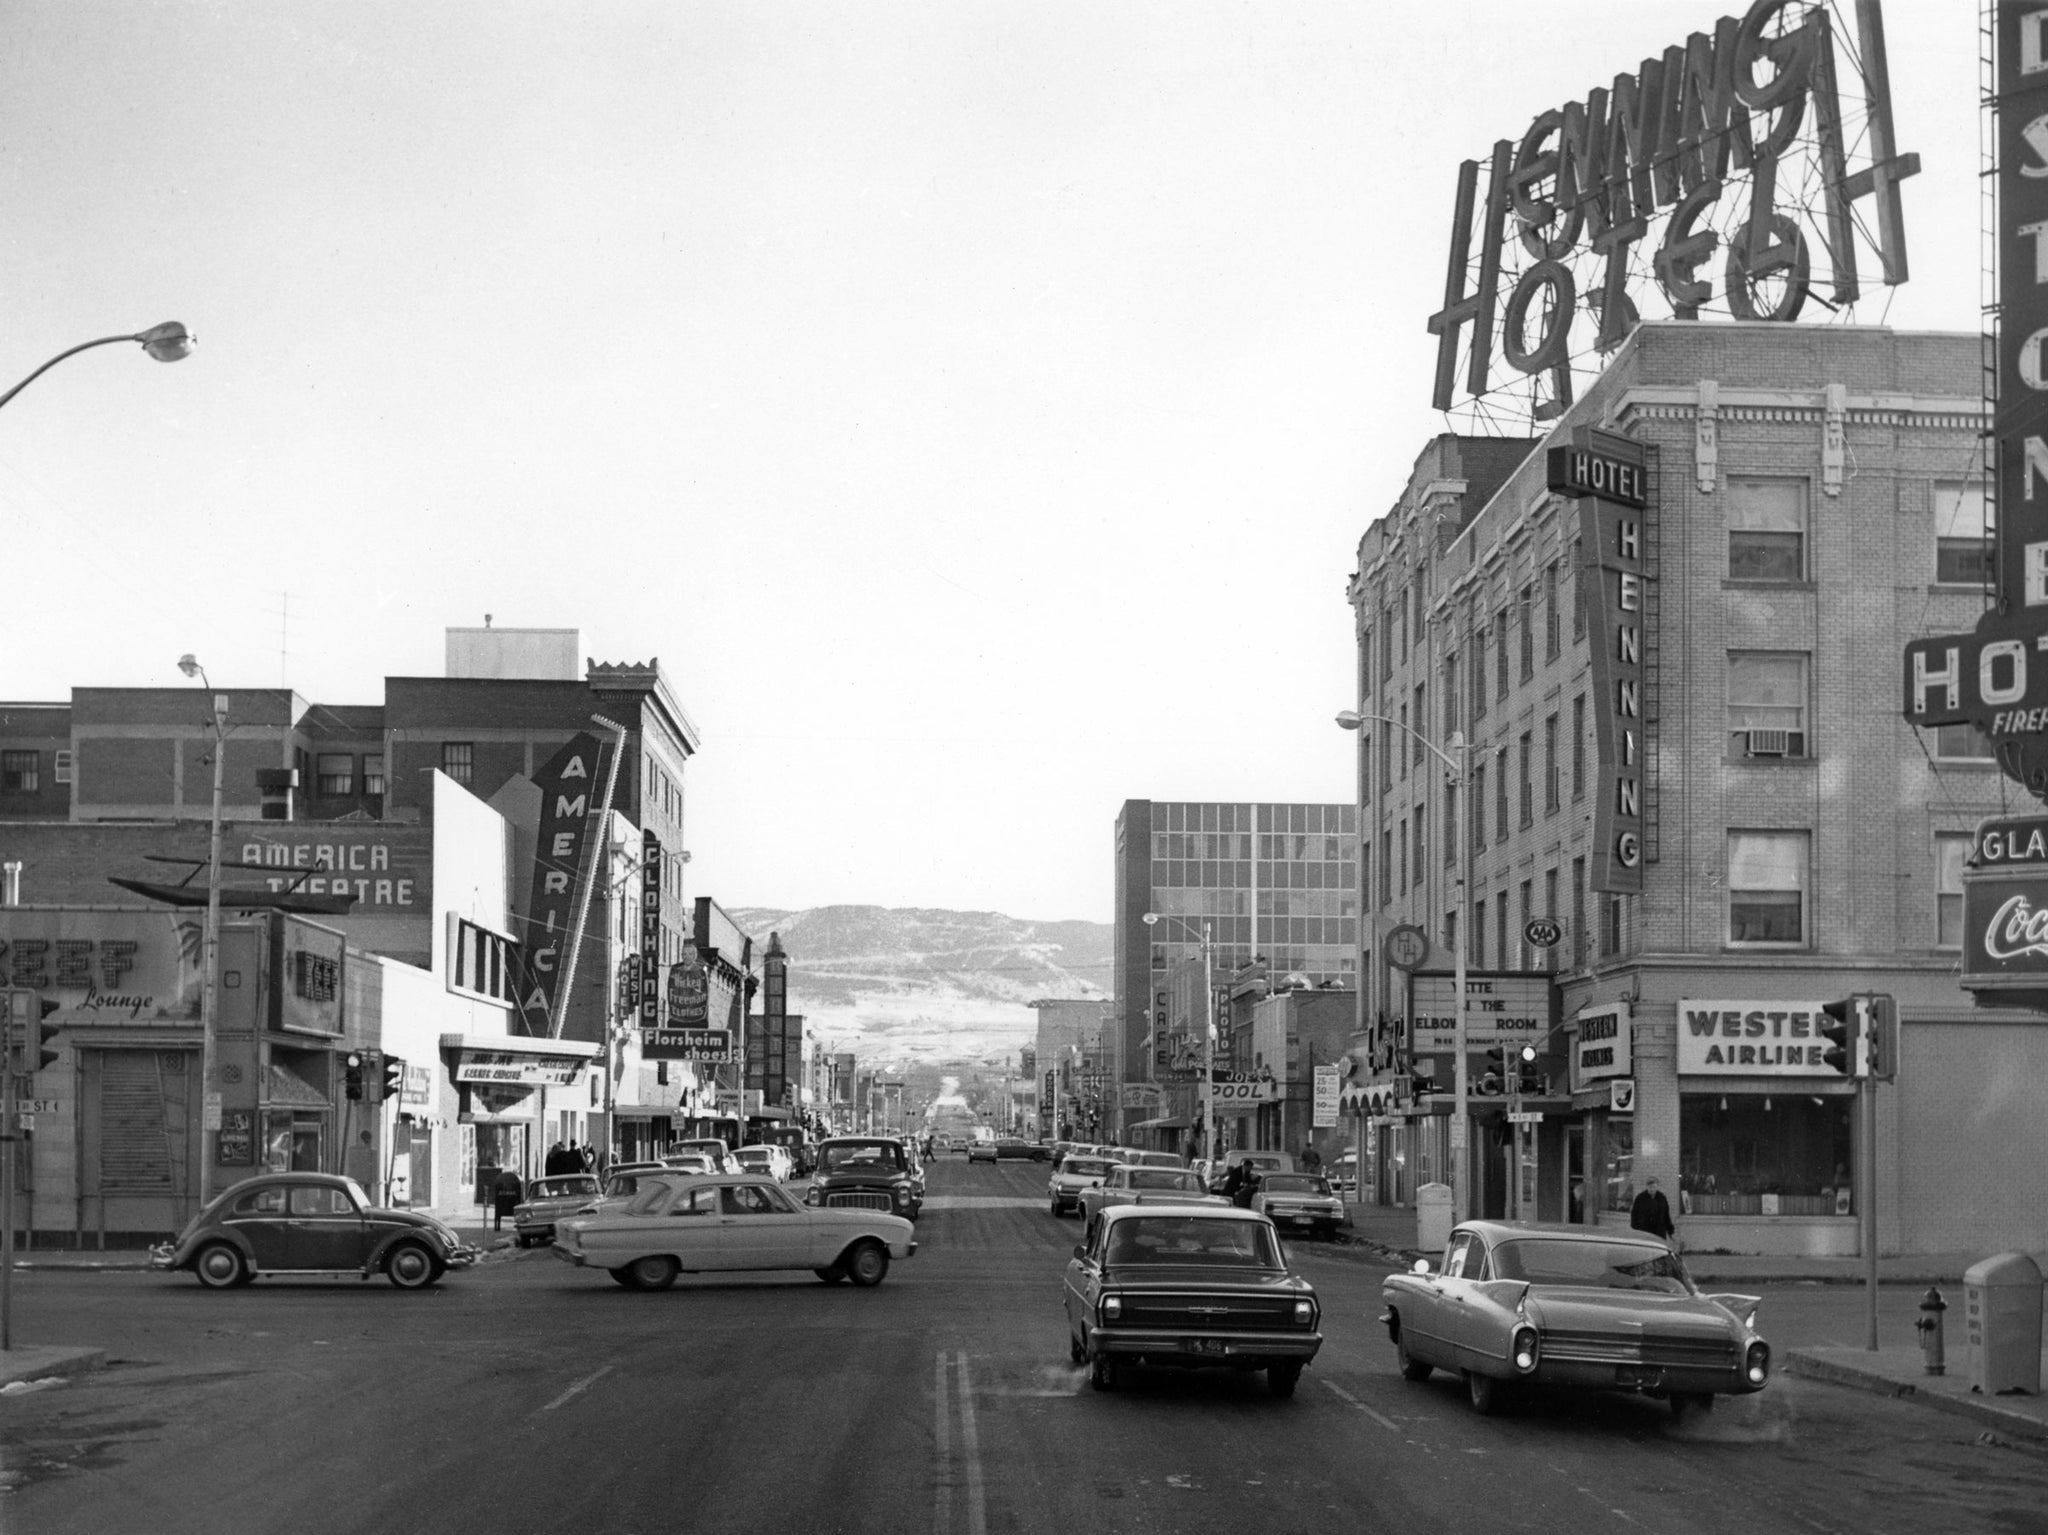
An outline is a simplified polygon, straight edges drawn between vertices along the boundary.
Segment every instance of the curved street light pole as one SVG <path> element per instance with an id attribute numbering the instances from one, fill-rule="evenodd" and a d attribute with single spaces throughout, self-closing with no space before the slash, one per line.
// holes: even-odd
<path id="1" fill-rule="evenodd" d="M 219 960 L 221 851 L 225 747 L 229 701 L 226 693 L 213 694 L 211 724 L 215 736 L 208 868 L 207 903 L 203 942 L 201 1016 L 201 1156 L 198 1177 L 198 1205 L 202 1210 L 211 1200 L 216 1151 L 211 1139 L 217 1136 L 222 1124 L 220 1101 L 215 1085 Z M 186 677 L 196 677 L 210 691 L 210 680 L 194 656 L 188 653 L 177 663 Z"/>
<path id="2" fill-rule="evenodd" d="M 1452 732 L 1450 743 L 1457 754 L 1455 758 L 1406 723 L 1383 715 L 1344 711 L 1335 716 L 1340 728 L 1360 732 L 1361 751 L 1365 724 L 1381 723 L 1404 731 L 1441 761 L 1466 798 L 1466 825 L 1461 829 L 1459 939 L 1454 952 L 1454 984 L 1456 999 L 1454 1038 L 1454 1098 L 1451 1128 L 1451 1163 L 1454 1223 L 1469 1218 L 1468 1022 L 1469 1002 L 1467 994 L 1468 957 L 1474 939 L 1471 912 L 1474 884 L 1472 818 L 1480 812 L 1470 797 L 1471 742 L 1463 732 Z"/>
<path id="3" fill-rule="evenodd" d="M 123 342 L 137 342 L 154 358 L 163 362 L 177 361 L 190 354 L 196 339 L 177 321 L 168 321 L 137 333 L 104 337 L 78 344 L 52 357 L 0 396 L 0 408 L 4 406 L 31 383 L 62 361 L 81 352 L 101 346 Z"/>

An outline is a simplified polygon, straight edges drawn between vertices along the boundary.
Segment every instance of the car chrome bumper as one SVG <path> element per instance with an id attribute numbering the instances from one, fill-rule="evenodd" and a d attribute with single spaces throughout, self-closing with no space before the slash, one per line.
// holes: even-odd
<path id="1" fill-rule="evenodd" d="M 576 1266 L 587 1266 L 586 1255 L 580 1250 L 571 1250 L 557 1242 L 550 1244 L 549 1252 L 556 1258 Z"/>
<path id="2" fill-rule="evenodd" d="M 1533 1375 L 1512 1377 L 1545 1386 L 1631 1391 L 1654 1395 L 1677 1394 L 1749 1394 L 1763 1389 L 1763 1385 L 1751 1383 L 1743 1370 L 1718 1367 L 1616 1363 L 1589 1361 L 1555 1360 L 1544 1358 Z"/>
<path id="3" fill-rule="evenodd" d="M 479 1261 L 483 1255 L 482 1249 L 468 1244 L 463 1244 L 450 1249 L 444 1261 L 448 1268 L 462 1268 L 470 1266 Z"/>
<path id="4" fill-rule="evenodd" d="M 1154 1359 L 1227 1364 L 1261 1360 L 1313 1360 L 1323 1342 L 1320 1332 L 1248 1332 L 1206 1333 L 1195 1330 L 1097 1328 L 1089 1334 L 1090 1346 L 1097 1352 L 1115 1355 L 1144 1355 Z"/>
<path id="5" fill-rule="evenodd" d="M 153 1269 L 169 1271 L 174 1268 L 177 1249 L 175 1243 L 155 1244 L 149 1250 L 149 1266 Z"/>

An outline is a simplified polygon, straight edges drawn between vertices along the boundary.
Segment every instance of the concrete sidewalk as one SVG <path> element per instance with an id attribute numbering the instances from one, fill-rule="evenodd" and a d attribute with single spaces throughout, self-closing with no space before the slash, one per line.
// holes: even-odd
<path id="1" fill-rule="evenodd" d="M 16 1272 L 44 1270 L 146 1270 L 151 1266 L 147 1247 L 78 1248 L 40 1248 L 20 1251 L 15 1264 Z M 484 1250 L 484 1261 L 518 1249 L 509 1223 L 503 1231 L 493 1230 L 489 1218 L 441 1218 L 466 1243 Z"/>

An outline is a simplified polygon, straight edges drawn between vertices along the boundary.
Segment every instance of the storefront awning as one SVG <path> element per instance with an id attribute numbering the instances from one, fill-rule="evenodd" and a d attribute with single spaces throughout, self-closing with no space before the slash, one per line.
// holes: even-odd
<path id="1" fill-rule="evenodd" d="M 326 1097 L 284 1064 L 273 1061 L 268 1070 L 266 1103 L 273 1107 L 311 1108 L 326 1109 L 332 1106 Z"/>
<path id="2" fill-rule="evenodd" d="M 1147 1130 L 1180 1130 L 1189 1128 L 1190 1122 L 1186 1117 L 1169 1116 L 1139 1121 L 1127 1128 L 1132 1131 Z"/>
<path id="3" fill-rule="evenodd" d="M 448 1059 L 450 1079 L 458 1085 L 490 1085 L 504 1087 L 545 1087 L 569 1085 L 584 1067 L 597 1058 L 602 1047 L 596 1042 L 521 1036 L 442 1034 L 440 1047 Z"/>

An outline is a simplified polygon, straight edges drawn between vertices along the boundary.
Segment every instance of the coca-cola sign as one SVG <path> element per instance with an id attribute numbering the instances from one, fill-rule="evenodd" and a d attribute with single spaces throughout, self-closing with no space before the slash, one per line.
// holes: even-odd
<path id="1" fill-rule="evenodd" d="M 1970 870 L 1964 881 L 1962 983 L 1966 989 L 2040 988 L 2048 977 L 2048 872 L 1986 876 Z"/>

